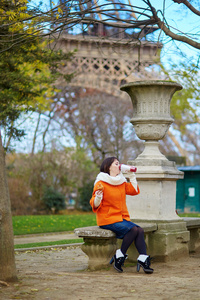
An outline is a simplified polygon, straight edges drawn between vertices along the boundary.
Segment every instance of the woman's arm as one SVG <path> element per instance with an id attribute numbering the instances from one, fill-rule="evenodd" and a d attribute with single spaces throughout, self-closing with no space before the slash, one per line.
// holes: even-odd
<path id="1" fill-rule="evenodd" d="M 97 212 L 97 211 L 100 207 L 102 202 L 103 196 L 103 191 L 101 190 L 102 191 L 98 190 L 98 188 L 99 184 L 97 182 L 94 187 L 92 198 L 90 200 L 90 204 L 92 208 L 93 212 Z"/>
<path id="2" fill-rule="evenodd" d="M 136 174 L 133 172 L 131 172 L 129 176 L 130 181 L 132 185 L 136 191 L 137 193 L 138 189 L 138 186 L 136 178 Z"/>
<path id="3" fill-rule="evenodd" d="M 138 195 L 140 192 L 139 186 L 138 186 L 136 178 L 136 174 L 132 172 L 129 172 L 128 176 L 127 176 L 130 180 L 130 182 L 128 183 L 126 183 L 126 194 L 129 195 Z"/>

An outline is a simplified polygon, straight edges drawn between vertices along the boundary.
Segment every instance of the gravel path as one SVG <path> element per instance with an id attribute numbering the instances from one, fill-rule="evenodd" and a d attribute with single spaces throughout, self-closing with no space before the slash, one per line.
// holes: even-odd
<path id="1" fill-rule="evenodd" d="M 123 273 L 117 273 L 112 266 L 102 271 L 88 272 L 87 267 L 88 258 L 79 247 L 69 247 L 64 249 L 59 248 L 55 249 L 20 252 L 16 252 L 16 263 L 19 281 L 11 284 L 7 287 L 0 285 L 0 299 L 5 300 L 17 299 L 54 300 L 74 300 L 99 300 L 103 299 L 107 300 L 114 299 L 134 299 L 146 300 L 156 299 L 168 300 L 172 299 L 189 300 L 200 300 L 200 251 L 190 257 L 167 263 L 153 262 L 152 266 L 156 272 L 150 275 L 145 274 L 142 270 L 138 273 L 136 271 L 136 266 L 125 265 Z"/>

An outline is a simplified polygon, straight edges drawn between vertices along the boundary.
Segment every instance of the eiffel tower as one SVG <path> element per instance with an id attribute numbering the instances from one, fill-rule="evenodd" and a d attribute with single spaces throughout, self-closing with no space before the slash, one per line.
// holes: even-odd
<path id="1" fill-rule="evenodd" d="M 135 30 L 120 28 L 120 22 L 104 24 L 98 21 L 103 19 L 96 7 L 96 22 L 87 21 L 83 21 L 73 28 L 73 30 L 68 30 L 61 34 L 57 42 L 57 47 L 65 52 L 77 50 L 72 60 L 63 67 L 66 73 L 74 72 L 75 76 L 69 85 L 74 86 L 96 89 L 106 93 L 121 97 L 126 95 L 119 90 L 120 85 L 133 81 L 148 79 L 152 79 L 152 73 L 148 72 L 147 68 L 159 61 L 159 55 L 162 44 L 149 41 L 149 37 L 159 28 L 151 26 L 139 27 Z M 119 19 L 121 11 L 113 10 L 113 14 Z M 136 14 L 133 12 L 129 14 L 129 18 L 136 19 Z M 113 0 L 113 7 L 116 8 L 115 0 Z M 140 41 L 135 37 L 140 36 Z M 87 4 L 88 6 L 91 1 L 88 1 Z"/>

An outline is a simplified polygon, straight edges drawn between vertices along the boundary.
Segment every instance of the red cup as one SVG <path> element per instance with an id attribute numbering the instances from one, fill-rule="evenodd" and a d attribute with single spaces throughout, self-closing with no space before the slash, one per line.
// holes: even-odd
<path id="1" fill-rule="evenodd" d="M 122 173 L 131 172 L 136 172 L 137 170 L 137 168 L 133 166 L 122 164 L 119 165 L 119 169 Z"/>

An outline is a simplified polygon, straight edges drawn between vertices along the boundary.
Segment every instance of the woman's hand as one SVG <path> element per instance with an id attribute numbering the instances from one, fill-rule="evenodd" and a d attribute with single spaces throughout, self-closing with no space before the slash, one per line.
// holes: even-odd
<path id="1" fill-rule="evenodd" d="M 99 206 L 103 198 L 103 192 L 99 190 L 98 189 L 95 193 L 94 206 L 97 207 Z"/>
<path id="2" fill-rule="evenodd" d="M 103 197 L 103 191 L 97 190 L 95 193 L 96 197 L 97 195 L 100 196 L 102 195 Z"/>

